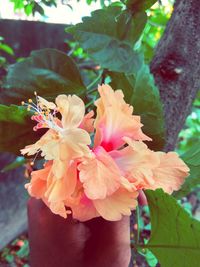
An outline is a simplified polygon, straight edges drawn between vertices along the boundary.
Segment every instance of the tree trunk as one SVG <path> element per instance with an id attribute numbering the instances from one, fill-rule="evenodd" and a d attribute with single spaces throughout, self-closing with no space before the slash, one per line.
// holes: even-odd
<path id="1" fill-rule="evenodd" d="M 193 100 L 194 100 L 198 90 L 200 87 L 200 63 L 199 65 L 200 57 L 200 15 L 199 0 L 176 0 L 174 7 L 174 11 L 163 35 L 156 49 L 154 58 L 151 63 L 151 71 L 154 75 L 155 81 L 160 91 L 161 99 L 164 106 L 164 112 L 166 127 L 166 142 L 165 151 L 174 150 L 177 141 L 178 135 L 184 124 L 186 117 L 190 113 Z"/>

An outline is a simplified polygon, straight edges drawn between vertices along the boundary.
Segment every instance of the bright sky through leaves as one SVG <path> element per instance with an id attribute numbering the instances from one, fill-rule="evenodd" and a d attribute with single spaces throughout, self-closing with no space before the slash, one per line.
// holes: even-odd
<path id="1" fill-rule="evenodd" d="M 94 2 L 90 5 L 87 4 L 85 0 L 82 0 L 78 2 L 76 0 L 72 0 L 66 1 L 72 8 L 72 9 L 68 6 L 67 5 L 63 5 L 60 0 L 57 1 L 57 8 L 53 7 L 48 7 L 44 6 L 45 13 L 46 17 L 42 17 L 40 14 L 36 13 L 35 17 L 31 16 L 29 16 L 29 17 L 25 15 L 23 10 L 18 11 L 14 13 L 13 3 L 12 3 L 8 0 L 0 0 L 0 19 L 15 19 L 43 21 L 47 22 L 56 23 L 71 24 L 75 24 L 79 22 L 81 22 L 81 18 L 84 16 L 89 16 L 92 11 L 101 8 L 100 1 Z M 169 5 L 170 0 L 162 0 L 162 4 L 166 6 Z M 113 1 L 111 2 L 115 2 L 117 1 Z"/>

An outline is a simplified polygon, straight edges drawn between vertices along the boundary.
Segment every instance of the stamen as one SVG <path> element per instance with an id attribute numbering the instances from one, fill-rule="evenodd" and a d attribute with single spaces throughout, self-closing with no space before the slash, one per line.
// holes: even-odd
<path id="1" fill-rule="evenodd" d="M 35 90 L 34 94 L 36 97 L 36 103 L 34 103 L 32 99 L 28 99 L 28 101 L 26 102 L 22 101 L 21 104 L 27 108 L 27 111 L 33 111 L 34 113 L 34 115 L 30 118 L 38 122 L 36 126 L 32 129 L 35 131 L 42 128 L 49 128 L 57 130 L 55 131 L 60 131 L 61 129 L 57 124 L 55 120 L 58 109 L 54 103 L 46 101 L 46 100 L 39 96 L 38 96 L 36 91 Z"/>
<path id="2" fill-rule="evenodd" d="M 30 164 L 32 166 L 33 166 L 38 155 L 40 151 L 40 149 L 36 154 L 34 158 Z"/>

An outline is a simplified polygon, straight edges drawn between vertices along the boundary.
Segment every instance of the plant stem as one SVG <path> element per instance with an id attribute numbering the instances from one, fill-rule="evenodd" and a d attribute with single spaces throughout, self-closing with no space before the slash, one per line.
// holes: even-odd
<path id="1" fill-rule="evenodd" d="M 101 78 L 103 71 L 100 72 L 100 73 L 94 81 L 90 83 L 87 87 L 87 93 L 92 93 L 94 90 L 93 86 L 94 88 L 94 86 Z"/>
<path id="2" fill-rule="evenodd" d="M 140 210 L 138 205 L 136 208 L 137 225 L 137 231 L 136 244 L 139 244 L 140 238 L 140 219 L 139 221 L 140 217 Z"/>

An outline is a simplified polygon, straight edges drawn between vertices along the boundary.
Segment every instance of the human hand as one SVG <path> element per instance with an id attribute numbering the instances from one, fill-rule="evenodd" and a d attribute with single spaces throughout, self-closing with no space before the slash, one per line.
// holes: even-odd
<path id="1" fill-rule="evenodd" d="M 30 247 L 30 261 L 31 267 L 128 267 L 131 255 L 130 248 L 130 232 L 129 217 L 125 217 L 120 221 L 113 222 L 105 220 L 99 217 L 85 222 L 80 222 L 74 219 L 70 216 L 66 219 L 52 213 L 41 200 L 37 200 L 31 197 L 28 204 L 29 233 Z"/>

